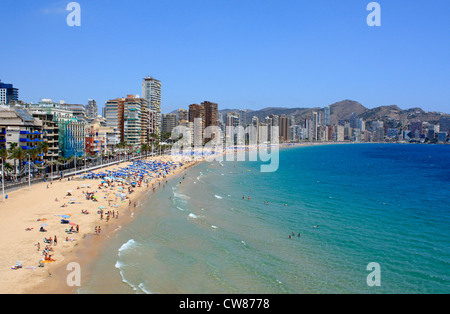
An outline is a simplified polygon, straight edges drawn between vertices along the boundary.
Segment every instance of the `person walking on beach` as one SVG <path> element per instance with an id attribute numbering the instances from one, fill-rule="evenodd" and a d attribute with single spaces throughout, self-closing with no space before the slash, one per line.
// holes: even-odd
<path id="1" fill-rule="evenodd" d="M 57 237 L 55 234 L 54 239 L 54 244 L 56 247 L 57 243 Z"/>
<path id="2" fill-rule="evenodd" d="M 96 225 L 95 227 L 95 232 L 96 236 L 98 234 L 98 230 Z"/>

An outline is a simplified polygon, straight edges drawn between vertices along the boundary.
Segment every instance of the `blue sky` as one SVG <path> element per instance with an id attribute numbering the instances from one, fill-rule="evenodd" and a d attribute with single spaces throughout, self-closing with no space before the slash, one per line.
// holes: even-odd
<path id="1" fill-rule="evenodd" d="M 345 99 L 357 100 L 368 108 L 395 104 L 402 108 L 421 107 L 426 110 L 450 112 L 450 0 L 377 1 L 381 6 L 381 27 L 369 27 L 366 22 L 368 0 L 271 0 L 135 0 L 123 1 L 79 0 L 81 8 L 81 27 L 69 27 L 66 23 L 68 1 L 0 0 L 0 23 L 2 34 L 0 53 L 0 79 L 20 89 L 20 99 L 29 102 L 37 102 L 41 98 L 62 99 L 69 103 L 84 103 L 93 97 L 101 108 L 106 100 L 131 94 L 141 94 L 141 79 L 149 75 L 162 81 L 162 111 L 167 112 L 206 100 L 217 102 L 220 109 L 231 108 L 259 109 L 270 106 L 289 107 L 321 107 Z"/>

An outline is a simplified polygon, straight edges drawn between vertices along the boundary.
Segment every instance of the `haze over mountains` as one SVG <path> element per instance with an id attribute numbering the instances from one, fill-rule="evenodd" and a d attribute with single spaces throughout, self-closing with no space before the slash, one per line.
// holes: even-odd
<path id="1" fill-rule="evenodd" d="M 379 120 L 389 124 L 398 121 L 405 125 L 408 121 L 417 120 L 437 124 L 442 116 L 450 116 L 446 113 L 436 112 L 427 112 L 419 108 L 402 109 L 395 105 L 377 107 L 372 109 L 368 109 L 358 102 L 351 100 L 343 100 L 330 105 L 330 120 L 331 124 L 337 124 L 339 120 L 348 120 L 353 112 L 366 121 L 372 121 Z M 260 121 L 266 117 L 272 115 L 279 115 L 294 116 L 297 124 L 305 119 L 311 117 L 312 112 L 323 109 L 318 107 L 314 108 L 290 108 L 270 107 L 259 110 L 246 110 L 247 122 L 250 123 L 253 116 L 257 116 Z M 218 111 L 225 117 L 228 112 L 238 112 L 240 109 L 224 109 Z"/>

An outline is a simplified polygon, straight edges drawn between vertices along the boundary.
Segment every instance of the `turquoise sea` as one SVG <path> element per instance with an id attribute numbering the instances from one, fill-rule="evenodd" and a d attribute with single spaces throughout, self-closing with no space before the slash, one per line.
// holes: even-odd
<path id="1" fill-rule="evenodd" d="M 365 144 L 348 144 L 290 148 L 280 150 L 280 164 L 278 172 L 261 174 L 259 162 L 204 162 L 189 170 L 184 178 L 175 179 L 148 196 L 134 220 L 120 230 L 96 262 L 91 280 L 78 289 L 78 293 L 450 293 L 450 146 L 437 145 Z M 366 279 L 370 272 L 366 268 L 371 261 L 380 264 L 381 286 L 368 287 Z"/>

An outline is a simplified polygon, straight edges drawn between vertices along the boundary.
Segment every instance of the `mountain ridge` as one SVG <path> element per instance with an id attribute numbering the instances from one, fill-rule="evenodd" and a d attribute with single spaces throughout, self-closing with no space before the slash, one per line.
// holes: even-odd
<path id="1" fill-rule="evenodd" d="M 403 109 L 396 105 L 388 105 L 380 106 L 370 109 L 365 107 L 357 101 L 347 99 L 330 104 L 330 121 L 333 125 L 338 124 L 338 120 L 349 120 L 352 113 L 355 113 L 358 117 L 368 121 L 374 121 L 378 120 L 383 121 L 388 124 L 393 124 L 394 121 L 399 121 L 405 125 L 408 121 L 417 120 L 437 124 L 442 116 L 450 116 L 450 114 L 433 111 L 428 112 L 418 107 Z M 262 109 L 257 110 L 243 109 L 247 112 L 246 122 L 250 123 L 253 116 L 257 116 L 260 121 L 271 114 L 278 115 L 294 116 L 296 124 L 312 116 L 312 112 L 322 110 L 324 107 L 301 108 L 271 107 L 267 107 Z M 223 109 L 218 111 L 225 117 L 227 112 L 237 112 L 241 109 Z"/>
<path id="2" fill-rule="evenodd" d="M 379 106 L 371 109 L 367 108 L 357 101 L 353 100 L 345 99 L 329 105 L 330 109 L 330 121 L 332 125 L 338 124 L 339 120 L 349 121 L 351 115 L 355 113 L 358 117 L 363 119 L 367 122 L 379 120 L 395 128 L 398 124 L 405 125 L 410 121 L 417 120 L 434 124 L 439 124 L 440 117 L 450 117 L 450 114 L 436 111 L 426 111 L 418 107 L 403 109 L 396 105 L 389 105 Z M 256 116 L 261 123 L 267 116 L 274 115 L 279 115 L 294 116 L 296 124 L 302 123 L 306 119 L 311 118 L 314 111 L 318 112 L 324 107 L 276 107 L 270 106 L 258 110 L 248 109 L 222 109 L 218 112 L 222 114 L 224 121 L 226 118 L 226 114 L 233 112 L 237 113 L 241 110 L 246 111 L 246 123 L 251 123 L 252 118 Z M 171 112 L 177 114 L 177 109 Z"/>

